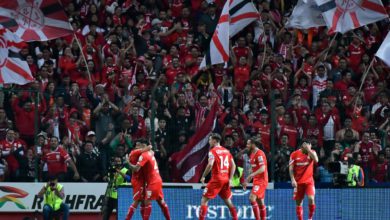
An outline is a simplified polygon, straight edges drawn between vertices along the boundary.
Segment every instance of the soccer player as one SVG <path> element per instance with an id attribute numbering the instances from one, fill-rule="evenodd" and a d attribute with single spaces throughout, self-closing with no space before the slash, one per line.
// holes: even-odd
<path id="1" fill-rule="evenodd" d="M 252 172 L 246 179 L 243 186 L 245 190 L 247 185 L 253 178 L 253 185 L 251 193 L 249 198 L 256 220 L 266 220 L 266 207 L 264 201 L 265 193 L 268 183 L 267 159 L 264 152 L 258 148 L 259 144 L 254 138 L 250 138 L 252 139 L 247 140 L 247 148 L 250 154 L 250 163 L 252 168 Z"/>
<path id="2" fill-rule="evenodd" d="M 145 182 L 144 177 L 141 172 L 142 171 L 137 171 L 137 173 L 134 169 L 132 172 L 132 177 L 131 182 L 133 189 L 133 202 L 131 206 L 129 207 L 128 212 L 126 216 L 126 220 L 130 220 L 134 214 L 136 209 L 137 208 L 139 203 L 142 202 L 141 207 L 141 215 L 143 215 L 145 207 L 143 203 L 144 197 L 144 192 Z M 128 158 L 129 163 L 134 164 L 136 164 L 138 160 L 142 153 L 146 152 L 152 149 L 152 145 L 147 145 L 147 142 L 140 139 L 136 141 L 135 149 L 131 152 Z M 146 146 L 145 148 L 142 146 Z"/>
<path id="3" fill-rule="evenodd" d="M 204 184 L 205 178 L 211 171 L 212 173 L 211 178 L 206 187 L 203 193 L 201 201 L 201 207 L 199 215 L 199 220 L 205 220 L 207 214 L 208 208 L 207 204 L 210 199 L 214 199 L 218 195 L 220 196 L 228 207 L 232 216 L 233 220 L 238 220 L 236 209 L 231 200 L 232 194 L 230 188 L 236 166 L 234 162 L 233 158 L 229 151 L 220 145 L 221 137 L 219 134 L 212 134 L 209 138 L 209 143 L 212 149 L 210 150 L 208 158 L 208 163 L 202 176 L 200 181 Z"/>
<path id="4" fill-rule="evenodd" d="M 308 197 L 309 203 L 309 220 L 312 220 L 314 214 L 315 208 L 315 202 L 314 198 L 315 194 L 315 188 L 313 176 L 314 163 L 318 163 L 318 157 L 315 151 L 311 149 L 311 144 L 307 142 L 302 142 L 300 149 L 296 150 L 290 155 L 289 170 L 292 186 L 294 189 L 294 197 L 293 197 L 296 202 L 296 214 L 299 220 L 303 220 L 303 211 L 302 204 L 305 193 Z"/>
<path id="5" fill-rule="evenodd" d="M 146 186 L 145 191 L 145 196 L 144 201 L 145 207 L 143 211 L 141 211 L 143 220 L 149 220 L 151 213 L 152 208 L 151 203 L 152 200 L 156 200 L 162 211 L 164 215 L 166 220 L 171 220 L 168 206 L 164 201 L 164 197 L 162 189 L 162 179 L 159 173 L 159 169 L 153 151 L 149 150 L 150 151 L 143 152 L 139 158 L 137 164 L 135 165 L 131 163 L 129 165 L 131 170 L 137 172 L 141 171 L 141 175 L 142 175 L 145 181 Z M 143 142 L 143 148 L 146 148 L 147 143 Z"/>

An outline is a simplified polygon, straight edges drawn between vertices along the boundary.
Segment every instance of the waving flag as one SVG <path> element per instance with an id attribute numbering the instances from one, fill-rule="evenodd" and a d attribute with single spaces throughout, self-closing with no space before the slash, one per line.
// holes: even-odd
<path id="1" fill-rule="evenodd" d="M 376 54 L 376 56 L 382 60 L 389 66 L 390 66 L 390 33 L 389 31 L 385 39 L 382 43 Z"/>
<path id="2" fill-rule="evenodd" d="M 207 157 L 209 150 L 208 140 L 210 135 L 215 127 L 217 115 L 218 107 L 218 101 L 216 100 L 213 105 L 203 124 L 191 138 L 185 148 L 178 152 L 173 154 L 170 159 L 172 166 L 172 173 L 176 175 L 175 179 L 180 182 L 184 181 L 187 182 L 199 182 L 201 176 L 204 169 L 207 164 Z"/>
<path id="3" fill-rule="evenodd" d="M 315 0 L 321 11 L 324 18 L 329 29 L 329 33 L 331 34 L 335 32 L 345 33 L 346 32 L 360 27 L 383 19 L 388 17 L 387 13 L 380 0 Z"/>
<path id="4" fill-rule="evenodd" d="M 20 38 L 10 31 L 6 29 L 0 25 L 0 83 L 3 84 L 13 83 L 21 85 L 28 83 L 34 80 L 31 73 L 30 69 L 26 61 L 23 61 L 18 53 L 25 44 L 21 40 Z"/>
<path id="5" fill-rule="evenodd" d="M 229 58 L 229 39 L 239 32 L 249 24 L 254 21 L 260 17 L 258 12 L 253 4 L 251 0 L 228 0 L 225 4 L 222 11 L 218 24 L 215 30 L 210 43 L 210 47 L 200 65 L 200 68 L 216 64 L 224 63 L 228 62 Z"/>
<path id="6" fill-rule="evenodd" d="M 0 3 L 0 24 L 16 33 L 21 38 L 25 41 L 44 41 L 72 34 L 73 32 L 70 24 L 61 4 L 56 0 L 30 0 L 32 1 L 22 0 L 13 1 L 7 0 L 2 0 Z"/>
<path id="7" fill-rule="evenodd" d="M 309 2 L 305 2 L 302 0 L 298 0 L 297 4 L 294 8 L 292 13 L 285 27 L 289 27 L 301 29 L 307 29 L 313 27 L 327 26 L 326 25 L 325 21 L 323 18 L 321 14 L 321 12 L 314 0 L 306 0 Z"/>

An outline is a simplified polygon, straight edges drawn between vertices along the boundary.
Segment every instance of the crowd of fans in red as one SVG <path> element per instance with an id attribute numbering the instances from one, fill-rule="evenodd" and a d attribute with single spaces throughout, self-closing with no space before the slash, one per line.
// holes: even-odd
<path id="1" fill-rule="evenodd" d="M 245 138 L 255 136 L 259 138 L 270 159 L 275 159 L 275 181 L 289 181 L 288 168 L 289 156 L 302 138 L 309 139 L 320 158 L 317 175 L 321 182 L 332 182 L 332 177 L 327 169 L 330 162 L 342 160 L 354 155 L 366 172 L 366 179 L 381 183 L 389 179 L 390 139 L 389 67 L 377 60 L 369 71 L 361 89 L 362 76 L 390 27 L 389 22 L 385 20 L 343 35 L 339 34 L 332 43 L 325 27 L 306 30 L 289 29 L 284 26 L 295 1 L 261 0 L 253 1 L 261 14 L 264 32 L 258 35 L 251 24 L 231 40 L 231 63 L 200 70 L 199 66 L 217 24 L 224 1 L 180 0 L 105 0 L 61 0 L 78 40 L 71 36 L 44 42 L 29 43 L 21 52 L 29 64 L 36 81 L 24 86 L 5 85 L 1 93 L 0 126 L 0 177 L 6 181 L 24 181 L 45 180 L 47 174 L 60 174 L 60 181 L 72 179 L 85 182 L 102 181 L 113 154 L 123 157 L 132 149 L 134 139 L 150 137 L 154 128 L 158 158 L 162 175 L 165 181 L 173 181 L 169 174 L 169 156 L 181 149 L 200 126 L 210 110 L 213 99 L 220 97 L 217 129 L 223 136 L 223 145 L 231 150 L 240 166 L 245 166 Z M 275 155 L 270 155 L 270 141 L 271 113 L 276 115 Z M 154 87 L 155 118 L 152 122 L 152 91 Z M 271 100 L 275 102 L 275 111 L 271 110 Z M 38 137 L 34 125 L 38 125 Z M 387 0 L 384 5 L 390 8 Z"/>

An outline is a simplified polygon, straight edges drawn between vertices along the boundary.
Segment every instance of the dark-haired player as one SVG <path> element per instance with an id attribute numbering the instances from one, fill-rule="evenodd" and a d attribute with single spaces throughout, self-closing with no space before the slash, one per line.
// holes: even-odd
<path id="1" fill-rule="evenodd" d="M 232 194 L 230 189 L 234 173 L 236 166 L 232 156 L 228 150 L 220 145 L 221 137 L 219 134 L 212 134 L 209 138 L 209 143 L 211 147 L 208 158 L 208 163 L 203 174 L 200 181 L 204 184 L 205 178 L 211 170 L 212 173 L 211 178 L 206 187 L 203 194 L 201 201 L 201 207 L 199 215 L 199 220 L 204 220 L 207 215 L 208 207 L 207 205 L 209 200 L 214 198 L 218 195 L 220 196 L 228 207 L 232 216 L 233 220 L 237 220 L 237 212 L 231 200 Z"/>
<path id="2" fill-rule="evenodd" d="M 294 199 L 296 202 L 296 214 L 299 220 L 303 220 L 303 211 L 302 204 L 305 194 L 308 196 L 309 206 L 309 220 L 312 220 L 316 206 L 315 205 L 315 188 L 313 175 L 314 163 L 318 163 L 318 157 L 315 151 L 311 149 L 311 144 L 307 142 L 302 142 L 300 149 L 296 150 L 290 155 L 289 170 L 292 186 L 294 189 Z"/>

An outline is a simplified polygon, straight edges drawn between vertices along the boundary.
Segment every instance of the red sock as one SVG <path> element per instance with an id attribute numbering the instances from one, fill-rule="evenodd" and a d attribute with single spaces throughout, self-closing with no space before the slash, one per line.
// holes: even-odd
<path id="1" fill-rule="evenodd" d="M 229 209 L 233 220 L 238 220 L 236 208 L 234 206 L 230 208 Z"/>
<path id="2" fill-rule="evenodd" d="M 257 202 L 251 202 L 251 204 L 255 218 L 255 220 L 260 220 L 260 212 Z"/>
<path id="3" fill-rule="evenodd" d="M 199 220 L 205 220 L 207 214 L 208 208 L 208 206 L 207 205 L 203 205 L 200 207 Z"/>
<path id="4" fill-rule="evenodd" d="M 168 206 L 165 202 L 163 203 L 158 203 L 161 209 L 166 220 L 171 220 L 169 211 Z"/>
<path id="5" fill-rule="evenodd" d="M 130 220 L 135 212 L 136 208 L 134 204 L 132 204 L 129 208 L 126 216 L 126 220 Z"/>
<path id="6" fill-rule="evenodd" d="M 312 219 L 316 208 L 316 205 L 314 204 L 310 205 L 309 206 L 309 219 Z"/>
<path id="7" fill-rule="evenodd" d="M 150 205 L 146 205 L 148 206 L 145 206 L 143 217 L 143 220 L 149 220 L 151 214 L 152 208 L 152 206 Z"/>
<path id="8" fill-rule="evenodd" d="M 266 220 L 267 215 L 266 212 L 266 206 L 262 205 L 260 207 L 260 212 L 261 220 Z"/>
<path id="9" fill-rule="evenodd" d="M 302 206 L 297 206 L 296 209 L 296 213 L 298 220 L 303 220 L 303 210 Z"/>

